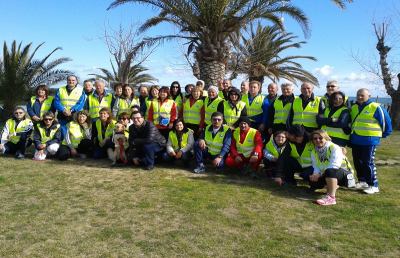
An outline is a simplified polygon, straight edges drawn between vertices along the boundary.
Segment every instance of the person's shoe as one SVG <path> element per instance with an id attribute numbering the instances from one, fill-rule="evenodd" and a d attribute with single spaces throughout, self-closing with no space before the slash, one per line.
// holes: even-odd
<path id="1" fill-rule="evenodd" d="M 370 186 L 362 191 L 367 194 L 372 194 L 379 193 L 379 188 L 374 186 Z"/>
<path id="2" fill-rule="evenodd" d="M 16 155 L 16 159 L 24 159 L 25 157 L 25 155 L 21 153 L 19 153 Z"/>
<path id="3" fill-rule="evenodd" d="M 154 166 L 153 165 L 149 165 L 149 166 L 144 167 L 144 170 L 150 171 L 154 169 Z"/>
<path id="4" fill-rule="evenodd" d="M 355 186 L 356 189 L 361 189 L 361 190 L 369 188 L 369 185 L 365 182 L 361 181 L 355 184 Z"/>
<path id="5" fill-rule="evenodd" d="M 205 172 L 205 166 L 199 166 L 195 168 L 193 172 L 197 174 L 200 174 Z"/>
<path id="6" fill-rule="evenodd" d="M 82 159 L 87 159 L 87 155 L 85 154 L 79 154 L 79 157 Z"/>
<path id="7" fill-rule="evenodd" d="M 336 198 L 331 196 L 327 194 L 324 198 L 319 199 L 315 201 L 316 204 L 324 206 L 333 205 L 337 204 L 336 203 Z"/>

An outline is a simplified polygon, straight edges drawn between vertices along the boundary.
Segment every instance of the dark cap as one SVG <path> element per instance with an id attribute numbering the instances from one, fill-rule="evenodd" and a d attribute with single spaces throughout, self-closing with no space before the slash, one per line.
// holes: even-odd
<path id="1" fill-rule="evenodd" d="M 240 97 L 241 97 L 241 93 L 240 90 L 234 87 L 231 87 L 228 92 L 228 96 L 230 96 L 232 94 L 236 94 Z"/>
<path id="2" fill-rule="evenodd" d="M 251 125 L 251 121 L 250 120 L 248 117 L 249 116 L 241 116 L 239 119 L 238 123 L 241 124 L 239 123 L 245 122 L 249 125 Z"/>
<path id="3" fill-rule="evenodd" d="M 293 135 L 297 137 L 300 137 L 305 136 L 305 131 L 306 133 L 304 126 L 302 125 L 295 125 L 291 126 L 288 130 L 288 133 Z"/>

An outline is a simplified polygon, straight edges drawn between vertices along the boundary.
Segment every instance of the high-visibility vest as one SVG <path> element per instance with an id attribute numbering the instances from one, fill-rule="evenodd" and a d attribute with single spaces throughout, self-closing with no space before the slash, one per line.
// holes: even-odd
<path id="1" fill-rule="evenodd" d="M 225 97 L 222 90 L 221 89 L 218 93 L 218 95 L 221 99 L 225 100 Z"/>
<path id="2" fill-rule="evenodd" d="M 374 115 L 377 109 L 380 108 L 378 103 L 372 102 L 364 107 L 360 113 L 358 104 L 353 105 L 351 109 L 352 127 L 352 133 L 356 133 L 357 135 L 364 136 L 382 137 L 382 129 L 377 119 L 374 118 Z M 383 112 L 382 110 L 379 111 Z M 382 116 L 383 118 L 383 113 Z"/>
<path id="3" fill-rule="evenodd" d="M 314 145 L 310 142 L 307 143 L 302 153 L 300 155 L 297 150 L 296 145 L 290 142 L 289 144 L 291 147 L 291 151 L 290 156 L 296 159 L 303 168 L 307 167 L 312 166 L 311 155 L 312 150 L 314 149 Z"/>
<path id="4" fill-rule="evenodd" d="M 59 89 L 59 93 L 61 104 L 67 109 L 65 110 L 70 110 L 79 100 L 82 94 L 84 94 L 83 91 L 82 87 L 80 87 L 76 86 L 71 92 L 69 95 L 67 91 L 67 86 L 65 86 L 60 88 Z"/>
<path id="5" fill-rule="evenodd" d="M 153 121 L 152 121 L 154 125 L 158 125 L 160 121 L 159 122 L 159 117 L 169 118 L 171 113 L 172 108 L 174 103 L 174 101 L 170 99 L 168 99 L 161 104 L 161 107 L 158 99 L 153 99 L 155 100 L 151 101 L 151 104 L 153 108 Z"/>
<path id="6" fill-rule="evenodd" d="M 279 157 L 282 153 L 284 149 L 284 147 L 279 150 L 275 143 L 273 139 L 273 136 L 271 136 L 270 140 L 266 143 L 265 147 L 268 151 L 270 153 L 275 157 L 273 158 L 279 158 Z"/>
<path id="7" fill-rule="evenodd" d="M 47 96 L 47 97 L 41 104 L 40 113 L 39 117 L 42 117 L 46 112 L 50 111 L 52 103 L 54 99 L 54 97 L 52 96 Z M 34 104 L 36 100 L 36 96 L 32 96 L 31 99 L 31 106 L 33 107 Z"/>
<path id="8" fill-rule="evenodd" d="M 60 124 L 57 124 L 56 127 L 51 129 L 48 137 L 46 134 L 46 129 L 40 126 L 40 124 L 39 123 L 37 127 L 41 137 L 41 144 L 44 144 L 49 141 L 53 139 L 56 133 L 59 129 L 60 128 Z"/>
<path id="9" fill-rule="evenodd" d="M 181 148 L 179 148 L 178 138 L 176 132 L 174 131 L 170 131 L 169 134 L 169 140 L 170 140 L 172 144 L 172 149 L 173 147 L 174 151 L 179 150 L 186 147 L 188 143 L 188 138 L 190 133 L 193 134 L 193 131 L 190 129 L 187 130 L 189 131 L 182 134 L 181 144 Z"/>
<path id="10" fill-rule="evenodd" d="M 16 121 L 13 119 L 8 119 L 6 123 L 7 126 L 9 130 L 9 141 L 15 144 L 17 144 L 20 140 L 20 136 L 15 134 L 27 131 L 30 126 L 31 128 L 32 123 L 30 119 L 25 119 L 19 122 L 15 129 Z"/>
<path id="11" fill-rule="evenodd" d="M 314 100 L 309 102 L 303 111 L 302 102 L 302 98 L 299 97 L 294 100 L 293 105 L 293 109 L 294 113 L 293 118 L 293 124 L 297 124 L 302 125 L 306 127 L 317 128 L 318 126 L 316 120 L 316 118 L 318 114 L 320 101 L 320 97 L 314 97 Z"/>
<path id="12" fill-rule="evenodd" d="M 260 94 L 257 95 L 250 104 L 249 98 L 249 94 L 245 94 L 242 98 L 242 101 L 246 104 L 246 108 L 248 117 L 252 117 L 260 114 L 264 112 L 263 111 L 262 106 L 265 98 L 266 97 Z"/>
<path id="13" fill-rule="evenodd" d="M 326 160 L 320 160 L 318 154 L 316 150 L 316 147 L 313 148 L 312 152 L 314 156 L 316 161 L 316 165 L 321 172 L 323 172 L 330 166 L 330 162 L 331 154 L 334 148 L 335 143 L 331 143 L 328 147 L 327 151 Z M 350 163 L 345 155 L 343 155 L 343 158 L 341 164 L 341 168 L 354 174 L 354 171 Z M 341 148 L 338 146 L 337 146 L 337 147 Z"/>
<path id="14" fill-rule="evenodd" d="M 247 133 L 247 134 L 243 143 L 240 143 L 240 128 L 236 128 L 234 131 L 233 136 L 236 142 L 236 145 L 238 153 L 242 153 L 245 158 L 249 158 L 254 149 L 255 145 L 255 143 L 254 141 L 257 130 L 251 127 Z"/>
<path id="15" fill-rule="evenodd" d="M 121 113 L 125 112 L 130 115 L 131 111 L 131 108 L 135 105 L 136 105 L 140 106 L 140 102 L 138 98 L 135 97 L 131 100 L 129 100 L 125 98 L 119 98 L 118 103 L 118 111 L 117 115 L 118 117 Z"/>
<path id="16" fill-rule="evenodd" d="M 207 97 L 204 102 L 205 112 L 205 122 L 208 126 L 209 125 L 212 123 L 211 118 L 212 114 L 217 111 L 218 106 L 221 101 L 223 101 L 223 99 L 219 97 L 215 98 L 209 105 L 209 97 Z"/>
<path id="17" fill-rule="evenodd" d="M 224 103 L 224 118 L 228 126 L 231 126 L 239 120 L 242 110 L 244 109 L 246 105 L 243 101 L 239 101 L 236 105 L 237 109 L 237 113 L 236 110 L 236 109 L 231 108 L 231 107 L 228 101 L 225 100 Z"/>
<path id="18" fill-rule="evenodd" d="M 204 139 L 208 148 L 208 152 L 212 155 L 216 155 L 220 154 L 221 151 L 223 146 L 223 142 L 227 131 L 230 130 L 230 127 L 226 125 L 222 125 L 223 130 L 217 132 L 214 138 L 212 136 L 212 129 L 210 132 L 209 129 L 213 125 L 210 125 L 206 127 L 205 132 L 205 137 Z"/>
<path id="19" fill-rule="evenodd" d="M 113 134 L 113 132 L 115 125 L 116 122 L 113 120 L 108 124 L 103 139 L 102 126 L 101 121 L 102 120 L 98 119 L 95 124 L 96 125 L 97 133 L 97 137 L 99 142 L 104 141 L 102 140 L 108 137 L 109 137 L 110 139 Z"/>
<path id="20" fill-rule="evenodd" d="M 183 107 L 183 119 L 185 123 L 192 124 L 199 124 L 201 120 L 201 116 L 200 113 L 202 108 L 204 104 L 204 100 L 203 99 L 199 99 L 195 101 L 195 102 L 191 107 L 190 104 L 190 99 L 187 99 L 184 104 Z"/>
<path id="21" fill-rule="evenodd" d="M 83 128 L 76 122 L 74 121 L 72 121 L 67 124 L 67 133 L 69 134 L 69 138 L 73 147 L 73 148 L 77 148 L 81 141 L 81 140 L 85 138 L 85 132 Z M 67 145 L 67 143 L 65 139 L 64 139 L 62 143 L 62 144 Z"/>
<path id="22" fill-rule="evenodd" d="M 278 98 L 274 101 L 274 112 L 275 110 L 273 124 L 285 124 L 286 126 L 288 116 L 290 112 L 290 110 L 292 106 L 292 102 L 289 102 L 284 105 L 283 106 L 283 101 Z M 296 96 L 295 99 L 297 98 Z"/>
<path id="23" fill-rule="evenodd" d="M 109 93 L 103 97 L 100 103 L 99 102 L 98 98 L 93 94 L 88 95 L 89 111 L 90 116 L 93 120 L 93 118 L 98 118 L 100 109 L 105 107 L 110 108 L 111 108 L 111 105 L 113 97 L 111 93 Z"/>
<path id="24" fill-rule="evenodd" d="M 175 103 L 177 108 L 177 112 L 179 115 L 180 110 L 181 111 L 183 107 L 183 99 L 181 95 L 178 95 L 174 100 Z"/>
<path id="25" fill-rule="evenodd" d="M 327 132 L 329 136 L 342 139 L 349 140 L 350 136 L 343 131 L 343 128 L 332 127 L 326 126 L 328 125 L 323 125 L 321 128 L 321 129 L 326 131 Z M 332 114 L 331 118 L 336 118 L 338 119 L 343 111 L 347 109 L 344 105 L 343 107 L 339 108 L 337 111 Z M 326 108 L 324 112 L 324 118 L 329 118 L 330 108 Z"/>

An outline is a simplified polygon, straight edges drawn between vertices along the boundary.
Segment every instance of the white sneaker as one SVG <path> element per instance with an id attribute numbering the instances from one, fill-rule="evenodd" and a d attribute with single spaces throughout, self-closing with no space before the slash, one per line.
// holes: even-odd
<path id="1" fill-rule="evenodd" d="M 363 189 L 361 190 L 369 188 L 369 185 L 365 182 L 359 181 L 361 182 L 356 183 L 355 186 L 356 189 Z"/>
<path id="2" fill-rule="evenodd" d="M 379 192 L 379 188 L 378 187 L 370 186 L 368 188 L 363 190 L 364 193 L 368 194 L 372 194 L 377 193 Z"/>

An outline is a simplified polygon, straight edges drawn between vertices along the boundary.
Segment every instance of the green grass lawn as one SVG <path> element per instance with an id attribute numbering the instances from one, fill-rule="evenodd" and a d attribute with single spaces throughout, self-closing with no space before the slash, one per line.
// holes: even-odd
<path id="1" fill-rule="evenodd" d="M 36 162 L 29 160 L 16 160 L 9 157 L 0 157 L 0 257 L 87 257 L 121 257 L 156 256 L 173 257 L 177 256 L 250 257 L 258 256 L 279 257 L 400 257 L 400 157 L 397 153 L 400 147 L 400 133 L 384 141 L 378 152 L 378 159 L 383 163 L 377 168 L 382 190 L 379 194 L 369 196 L 351 190 L 339 189 L 337 198 L 338 205 L 329 207 L 321 207 L 310 202 L 320 195 L 308 193 L 305 187 L 278 187 L 266 180 L 253 181 L 233 174 L 216 174 L 196 175 L 181 169 L 158 168 L 151 172 L 130 168 L 111 169 L 106 161 L 98 163 L 78 160 L 61 163 L 56 161 Z"/>

